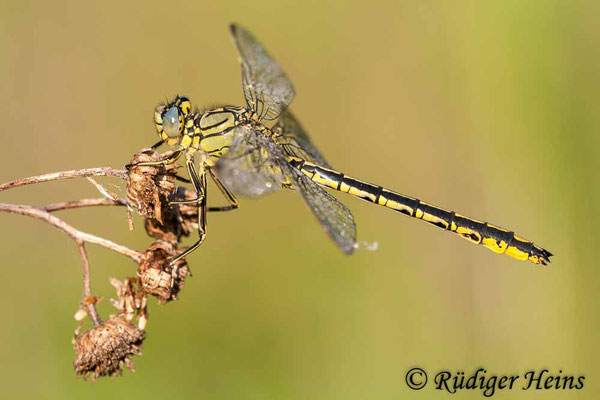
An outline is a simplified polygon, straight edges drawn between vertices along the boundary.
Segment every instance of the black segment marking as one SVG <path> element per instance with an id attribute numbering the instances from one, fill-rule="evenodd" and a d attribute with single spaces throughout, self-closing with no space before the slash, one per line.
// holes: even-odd
<path id="1" fill-rule="evenodd" d="M 415 199 L 408 198 L 397 193 L 384 189 L 382 194 L 389 200 L 387 201 L 392 201 L 400 204 L 410 208 L 414 211 L 416 210 L 416 206 L 419 200 Z M 407 216 L 413 216 L 409 210 L 403 209 L 397 209 L 391 208 Z"/>
<path id="2" fill-rule="evenodd" d="M 336 190 L 341 191 L 341 186 L 343 182 L 346 177 L 344 174 L 340 174 L 342 175 L 340 180 L 338 181 L 337 185 Z"/>
<path id="3" fill-rule="evenodd" d="M 378 205 L 383 189 L 383 187 L 382 186 L 378 186 L 376 197 L 374 203 L 377 203 Z"/>
<path id="4" fill-rule="evenodd" d="M 447 229 L 450 230 L 452 230 L 452 225 L 455 224 L 455 211 L 451 211 L 451 214 L 449 224 Z"/>
<path id="5" fill-rule="evenodd" d="M 481 238 L 478 234 L 474 233 L 472 233 L 465 236 L 472 238 L 471 239 L 471 240 L 476 241 L 480 241 L 481 239 Z"/>
<path id="6" fill-rule="evenodd" d="M 482 231 L 481 233 L 482 239 L 488 237 L 488 234 L 489 226 L 487 222 L 484 222 L 484 226 Z"/>
<path id="7" fill-rule="evenodd" d="M 471 230 L 480 234 L 481 234 L 484 228 L 484 223 L 479 222 L 466 217 L 459 216 L 455 215 L 455 221 L 457 225 L 458 226 L 470 229 Z"/>
<path id="8" fill-rule="evenodd" d="M 502 241 L 503 241 L 508 244 L 510 244 L 510 240 L 511 242 L 513 236 L 512 232 L 500 230 L 488 224 L 487 229 L 487 234 L 486 238 L 492 238 L 496 240 L 499 246 Z"/>
<path id="9" fill-rule="evenodd" d="M 375 190 L 376 186 L 358 180 L 341 174 L 342 183 L 347 185 L 352 188 L 366 193 L 369 195 L 375 195 Z M 373 202 L 373 199 L 366 195 L 354 195 L 363 199 L 370 202 Z"/>
<path id="10" fill-rule="evenodd" d="M 518 240 L 516 243 L 515 247 L 521 251 L 529 255 L 534 246 L 533 242 L 529 241 L 525 241 Z"/>
<path id="11" fill-rule="evenodd" d="M 305 169 L 305 162 L 304 160 L 296 159 L 291 159 L 289 162 L 293 167 L 298 169 L 301 170 Z"/>
<path id="12" fill-rule="evenodd" d="M 417 211 L 421 204 L 421 200 L 419 199 L 414 199 L 416 200 L 415 205 L 413 209 L 413 214 L 410 215 L 416 218 L 421 219 L 417 217 Z"/>
<path id="13" fill-rule="evenodd" d="M 436 226 L 445 230 L 447 229 L 445 224 L 443 222 L 439 221 L 432 221 L 424 220 L 424 221 Z"/>
<path id="14" fill-rule="evenodd" d="M 510 231 L 512 232 L 508 232 L 510 236 L 509 237 L 507 243 L 507 249 L 512 246 L 512 244 L 514 240 L 514 232 Z"/>
<path id="15" fill-rule="evenodd" d="M 420 209 L 424 212 L 428 214 L 432 215 L 445 221 L 449 223 L 452 217 L 453 212 L 448 211 L 435 206 L 430 205 L 421 203 L 420 205 Z"/>
<path id="16" fill-rule="evenodd" d="M 344 176 L 343 174 L 335 171 L 324 169 L 319 167 L 315 167 L 314 170 L 318 173 L 320 177 L 327 180 L 332 181 L 336 183 L 336 187 L 332 187 L 333 188 L 339 187 L 341 181 L 343 180 Z M 325 185 L 325 186 L 330 187 L 329 185 Z"/>

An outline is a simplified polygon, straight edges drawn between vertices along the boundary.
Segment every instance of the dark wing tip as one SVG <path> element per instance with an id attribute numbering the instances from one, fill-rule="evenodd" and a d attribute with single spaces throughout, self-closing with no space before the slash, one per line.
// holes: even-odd
<path id="1" fill-rule="evenodd" d="M 232 22 L 229 26 L 230 32 L 235 35 L 237 30 L 239 29 L 239 26 L 237 24 L 233 23 Z"/>

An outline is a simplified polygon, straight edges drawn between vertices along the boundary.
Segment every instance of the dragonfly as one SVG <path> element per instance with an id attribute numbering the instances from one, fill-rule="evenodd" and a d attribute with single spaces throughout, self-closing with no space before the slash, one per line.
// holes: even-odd
<path id="1" fill-rule="evenodd" d="M 341 192 L 427 222 L 447 231 L 452 232 L 474 244 L 480 244 L 496 253 L 505 254 L 519 260 L 527 260 L 535 264 L 546 265 L 550 262 L 551 253 L 510 230 L 432 205 L 423 201 L 347 175 L 333 168 L 312 143 L 308 135 L 288 107 L 295 95 L 294 87 L 281 67 L 250 32 L 232 23 L 230 31 L 239 54 L 243 92 L 247 106 L 227 106 L 194 112 L 190 101 L 186 96 L 177 96 L 171 101 L 155 108 L 154 121 L 160 140 L 154 147 L 165 144 L 173 147 L 173 152 L 159 161 L 144 164 L 174 163 L 183 155 L 188 175 L 198 197 L 193 199 L 171 202 L 171 204 L 193 203 L 198 205 L 198 238 L 195 243 L 174 257 L 171 262 L 181 259 L 200 246 L 206 237 L 206 211 L 230 211 L 240 207 L 236 196 L 259 197 L 280 189 L 297 190 L 333 242 L 346 254 L 352 254 L 357 247 L 356 223 L 350 210 L 324 189 Z M 207 181 L 210 177 L 228 201 L 228 206 L 207 207 Z M 275 120 L 271 128 L 265 124 Z"/>

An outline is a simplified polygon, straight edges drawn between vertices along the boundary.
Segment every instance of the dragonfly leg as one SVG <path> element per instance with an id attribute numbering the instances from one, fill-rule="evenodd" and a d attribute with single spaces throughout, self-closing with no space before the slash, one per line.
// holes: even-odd
<path id="1" fill-rule="evenodd" d="M 215 212 L 230 211 L 238 208 L 239 204 L 233 193 L 230 192 L 216 176 L 213 171 L 209 169 L 209 173 L 217 186 L 229 202 L 231 204 L 227 206 L 209 207 L 207 209 L 208 212 Z M 169 206 L 170 205 L 193 204 L 198 202 L 198 197 L 194 198 L 181 200 L 173 200 L 169 202 Z M 179 180 L 190 182 L 189 180 L 176 176 Z"/>
<path id="2" fill-rule="evenodd" d="M 181 182 L 187 183 L 191 183 L 191 180 L 178 175 L 175 175 L 175 179 Z"/>
<path id="3" fill-rule="evenodd" d="M 188 248 L 171 259 L 170 263 L 172 267 L 172 274 L 171 285 L 173 285 L 174 280 L 178 273 L 178 269 L 175 263 L 179 260 L 185 257 L 201 245 L 205 238 L 206 234 L 206 213 L 207 209 L 206 204 L 206 175 L 204 171 L 198 176 L 191 157 L 187 157 L 186 164 L 192 183 L 197 194 L 197 199 L 194 199 L 198 206 L 198 240 Z"/>
<path id="4" fill-rule="evenodd" d="M 208 169 L 209 174 L 219 189 L 228 201 L 229 201 L 230 205 L 226 206 L 214 207 L 208 207 L 208 211 L 214 212 L 215 211 L 228 211 L 236 209 L 239 207 L 239 203 L 234 195 L 217 177 L 212 169 Z"/>
<path id="5" fill-rule="evenodd" d="M 151 149 L 155 150 L 156 149 L 165 143 L 163 142 L 165 141 L 161 140 L 159 141 L 153 145 L 152 144 Z"/>
<path id="6" fill-rule="evenodd" d="M 233 210 L 238 208 L 240 206 L 237 204 L 230 204 L 232 205 L 225 206 L 211 207 L 207 207 L 207 211 L 210 212 L 228 211 Z M 176 205 L 193 204 L 198 202 L 199 198 L 194 198 L 192 199 L 178 200 L 174 200 L 169 202 L 169 205 Z"/>
<path id="7" fill-rule="evenodd" d="M 224 206 L 208 207 L 207 211 L 212 212 L 218 212 L 229 211 L 234 210 L 238 208 L 238 206 L 230 205 L 228 206 Z"/>
<path id="8" fill-rule="evenodd" d="M 198 195 L 198 197 L 190 199 L 176 200 L 169 201 L 168 205 L 176 205 L 193 204 L 197 203 L 200 201 L 200 197 Z"/>
<path id="9" fill-rule="evenodd" d="M 138 166 L 151 166 L 164 165 L 171 164 L 178 160 L 182 153 L 182 150 L 177 150 L 170 156 L 161 160 L 153 161 L 145 161 L 137 162 L 130 164 L 128 164 L 124 167 L 129 170 L 131 167 Z"/>

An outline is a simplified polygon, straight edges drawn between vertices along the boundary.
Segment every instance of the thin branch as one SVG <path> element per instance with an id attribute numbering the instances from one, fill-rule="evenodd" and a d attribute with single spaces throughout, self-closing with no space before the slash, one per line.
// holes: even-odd
<path id="1" fill-rule="evenodd" d="M 92 183 L 101 194 L 106 198 L 113 200 L 117 199 L 119 197 L 115 194 L 110 192 L 95 180 L 91 177 L 87 177 L 87 180 Z"/>
<path id="2" fill-rule="evenodd" d="M 94 326 L 99 326 L 102 322 L 97 311 L 95 301 L 89 301 L 92 297 L 91 287 L 90 280 L 90 272 L 89 263 L 87 255 L 85 248 L 85 242 L 78 240 L 76 240 L 81 258 L 83 263 L 83 281 L 84 303 L 87 305 L 88 313 L 94 324 Z"/>
<path id="3" fill-rule="evenodd" d="M 85 207 L 90 206 L 111 206 L 113 205 L 124 206 L 128 205 L 125 199 L 119 199 L 113 200 L 105 198 L 98 198 L 96 199 L 83 199 L 74 201 L 64 202 L 52 204 L 46 206 L 36 207 L 37 208 L 49 212 Z"/>
<path id="4" fill-rule="evenodd" d="M 138 263 L 142 260 L 143 255 L 139 252 L 108 240 L 85 232 L 80 231 L 58 218 L 43 210 L 31 206 L 19 205 L 0 203 L 0 211 L 10 212 L 15 214 L 29 216 L 46 222 L 65 232 L 69 236 L 77 242 L 86 242 L 96 244 L 107 248 L 129 257 Z"/>
<path id="5" fill-rule="evenodd" d="M 80 177 L 103 176 L 111 176 L 125 179 L 127 174 L 125 170 L 118 170 L 108 167 L 102 167 L 100 168 L 94 168 L 65 171 L 58 172 L 24 178 L 8 182 L 0 185 L 0 191 L 31 184 L 51 181 L 71 179 Z"/>

